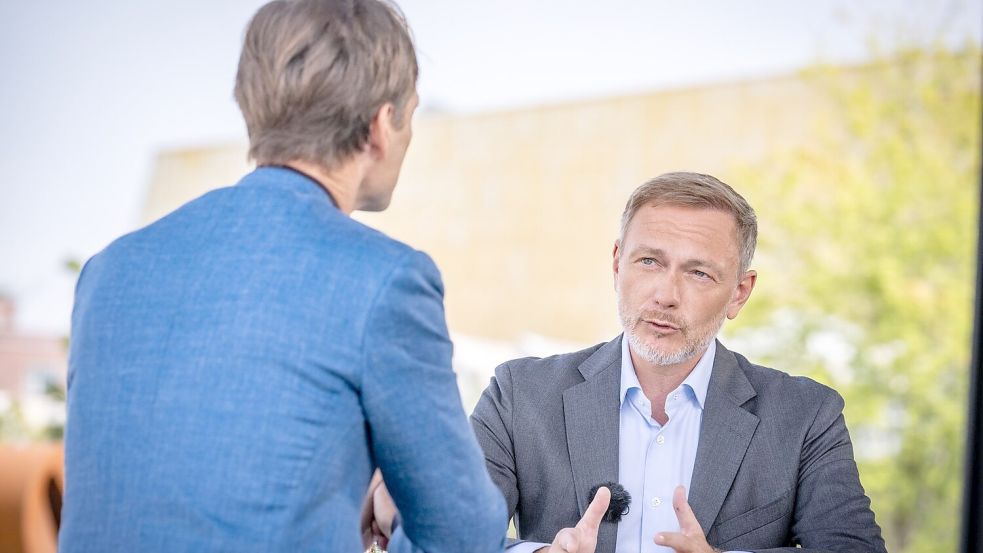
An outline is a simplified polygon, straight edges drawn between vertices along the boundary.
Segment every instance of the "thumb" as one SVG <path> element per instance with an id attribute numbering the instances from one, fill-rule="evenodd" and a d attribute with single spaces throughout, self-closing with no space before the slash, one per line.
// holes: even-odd
<path id="1" fill-rule="evenodd" d="M 681 531 L 684 535 L 693 535 L 697 533 L 703 533 L 699 523 L 687 500 L 685 488 L 681 485 L 674 488 L 673 505 Z"/>
<path id="2" fill-rule="evenodd" d="M 593 500 L 588 507 L 585 513 L 577 525 L 577 528 L 590 531 L 596 533 L 600 523 L 609 507 L 611 496 L 610 490 L 606 487 L 600 487 L 597 491 Z"/>

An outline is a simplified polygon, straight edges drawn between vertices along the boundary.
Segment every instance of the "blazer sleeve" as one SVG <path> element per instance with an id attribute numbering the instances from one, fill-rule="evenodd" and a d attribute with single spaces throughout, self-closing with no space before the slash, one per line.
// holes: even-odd
<path id="1" fill-rule="evenodd" d="M 466 419 L 451 363 L 452 348 L 447 331 L 443 307 L 443 290 L 438 270 L 427 255 L 413 251 L 402 258 L 374 301 L 364 332 L 362 398 L 374 456 L 401 516 L 401 523 L 390 540 L 390 553 L 417 552 L 433 553 L 471 551 L 478 553 L 501 551 L 504 543 L 505 521 L 502 496 L 489 478 L 474 436 Z"/>
<path id="2" fill-rule="evenodd" d="M 495 374 L 479 399 L 471 416 L 471 423 L 479 444 L 483 450 L 487 469 L 492 479 L 504 496 L 508 520 L 514 516 L 518 501 L 518 491 L 515 456 L 512 438 L 512 382 L 507 362 L 496 369 Z"/>
<path id="3" fill-rule="evenodd" d="M 506 363 L 497 367 L 488 387 L 483 392 L 471 416 L 471 423 L 479 444 L 484 452 L 486 467 L 494 482 L 504 496 L 507 515 L 506 524 L 514 517 L 519 499 L 515 454 L 512 437 L 513 421 L 513 390 L 510 364 Z M 507 551 L 521 551 L 533 544 L 537 547 L 549 544 L 535 543 L 517 539 L 507 538 Z M 528 544 L 517 549 L 514 547 L 521 544 Z"/>
<path id="4" fill-rule="evenodd" d="M 851 442 L 842 412 L 844 401 L 837 392 L 830 390 L 821 405 L 808 433 L 801 452 L 797 492 L 790 535 L 794 544 L 801 545 L 800 549 L 787 548 L 756 550 L 757 553 L 787 552 L 886 553 L 886 549 L 868 499 L 861 484 Z"/>

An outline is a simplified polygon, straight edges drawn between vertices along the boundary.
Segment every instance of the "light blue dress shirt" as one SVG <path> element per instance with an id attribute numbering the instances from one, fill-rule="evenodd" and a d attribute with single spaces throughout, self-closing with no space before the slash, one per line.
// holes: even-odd
<path id="1" fill-rule="evenodd" d="M 629 352 L 627 338 L 622 338 L 621 401 L 619 448 L 619 481 L 632 497 L 631 508 L 618 525 L 617 553 L 672 553 L 673 549 L 653 543 L 655 535 L 660 532 L 679 532 L 679 524 L 672 505 L 673 492 L 678 485 L 684 485 L 688 492 L 696 456 L 704 404 L 716 349 L 713 341 L 684 382 L 666 396 L 665 407 L 669 421 L 663 426 L 651 417 L 652 405 L 641 389 Z"/>
<path id="2" fill-rule="evenodd" d="M 642 391 L 630 354 L 627 338 L 622 338 L 621 395 L 619 442 L 619 481 L 632 498 L 629 511 L 618 524 L 616 553 L 674 553 L 671 548 L 658 545 L 653 541 L 658 532 L 678 532 L 680 528 L 672 504 L 673 491 L 681 484 L 689 491 L 699 440 L 703 409 L 716 352 L 714 340 L 685 380 L 667 396 L 665 406 L 669 421 L 663 426 L 651 417 L 651 403 Z M 530 553 L 548 544 L 525 542 L 508 548 L 508 553 Z"/>

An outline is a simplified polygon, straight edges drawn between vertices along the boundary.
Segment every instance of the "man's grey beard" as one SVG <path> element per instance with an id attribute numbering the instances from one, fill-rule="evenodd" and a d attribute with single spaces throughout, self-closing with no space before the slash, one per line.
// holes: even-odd
<path id="1" fill-rule="evenodd" d="M 641 322 L 641 313 L 630 316 L 624 312 L 619 301 L 618 310 L 624 331 L 633 352 L 640 356 L 648 362 L 657 366 L 666 366 L 678 364 L 692 358 L 706 350 L 714 339 L 722 326 L 726 316 L 726 312 L 722 313 L 716 324 L 711 326 L 706 333 L 690 338 L 684 333 L 689 330 L 689 326 L 680 326 L 686 340 L 681 348 L 673 352 L 665 352 L 657 350 L 644 343 L 636 333 L 636 328 Z M 677 319 L 670 317 L 669 320 L 676 324 Z"/>

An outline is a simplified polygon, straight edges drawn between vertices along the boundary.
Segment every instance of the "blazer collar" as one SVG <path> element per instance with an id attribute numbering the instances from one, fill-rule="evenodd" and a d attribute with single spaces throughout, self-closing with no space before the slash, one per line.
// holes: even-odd
<path id="1" fill-rule="evenodd" d="M 273 165 L 266 165 L 258 167 L 244 177 L 238 182 L 237 186 L 249 187 L 262 186 L 288 190 L 297 195 L 320 203 L 325 203 L 337 210 L 337 205 L 334 199 L 327 190 L 313 178 L 297 170 L 285 166 Z"/>
<path id="2" fill-rule="evenodd" d="M 623 335 L 619 335 L 608 343 L 604 344 L 586 359 L 581 364 L 578 369 L 582 376 L 587 380 L 592 380 L 605 370 L 610 368 L 612 364 L 618 365 L 620 377 L 621 349 L 621 341 Z"/>
<path id="3" fill-rule="evenodd" d="M 717 352 L 709 383 L 701 427 L 699 441 L 688 500 L 704 532 L 708 533 L 717 516 L 742 462 L 759 421 L 757 417 L 742 406 L 755 397 L 756 393 L 734 354 L 717 341 Z"/>
<path id="4" fill-rule="evenodd" d="M 588 504 L 589 491 L 594 486 L 602 483 L 618 481 L 619 430 L 621 345 L 619 336 L 598 349 L 579 366 L 578 370 L 585 380 L 563 391 L 562 397 L 567 444 L 579 512 L 582 517 Z M 598 534 L 596 553 L 614 553 L 617 535 L 616 523 L 602 522 Z"/>

